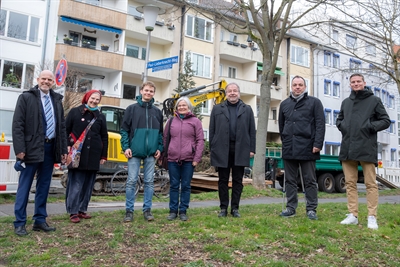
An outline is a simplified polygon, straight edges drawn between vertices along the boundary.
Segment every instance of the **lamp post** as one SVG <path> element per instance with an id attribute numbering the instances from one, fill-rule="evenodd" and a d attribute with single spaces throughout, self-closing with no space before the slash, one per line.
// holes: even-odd
<path id="1" fill-rule="evenodd" d="M 150 47 L 151 32 L 155 29 L 154 28 L 156 22 L 157 16 L 166 13 L 164 12 L 166 11 L 161 8 L 154 5 L 144 5 L 146 6 L 141 6 L 136 8 L 137 11 L 144 14 L 145 25 L 145 29 L 148 31 L 147 40 L 146 55 L 144 72 L 142 76 L 143 83 L 147 81 L 147 74 L 148 72 L 147 65 L 149 61 Z"/>

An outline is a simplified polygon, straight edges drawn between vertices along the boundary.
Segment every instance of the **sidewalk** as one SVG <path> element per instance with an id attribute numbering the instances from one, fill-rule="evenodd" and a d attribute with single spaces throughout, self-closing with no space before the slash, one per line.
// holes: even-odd
<path id="1" fill-rule="evenodd" d="M 88 212 L 106 211 L 125 210 L 125 202 L 90 202 L 89 205 Z M 282 198 L 262 197 L 249 199 L 241 199 L 240 206 L 258 204 L 277 204 L 282 203 Z M 48 215 L 66 214 L 65 203 L 47 203 L 47 209 Z M 215 200 L 211 201 L 190 201 L 190 208 L 207 207 L 215 207 L 216 210 L 219 210 L 219 200 Z M 9 216 L 14 216 L 14 204 L 4 204 L 0 206 L 0 217 Z M 379 203 L 381 204 L 385 203 L 396 204 L 400 204 L 400 195 L 396 196 L 385 196 L 379 197 Z M 340 198 L 324 199 L 320 198 L 318 203 L 346 203 L 348 198 Z M 165 202 L 153 202 L 153 209 L 163 208 L 168 209 L 168 200 Z M 33 216 L 34 207 L 34 203 L 29 203 L 27 209 L 28 216 Z M 141 202 L 135 202 L 135 210 L 141 210 L 143 203 Z M 366 198 L 359 198 L 359 203 L 366 203 Z M 299 199 L 299 204 L 304 200 Z"/>

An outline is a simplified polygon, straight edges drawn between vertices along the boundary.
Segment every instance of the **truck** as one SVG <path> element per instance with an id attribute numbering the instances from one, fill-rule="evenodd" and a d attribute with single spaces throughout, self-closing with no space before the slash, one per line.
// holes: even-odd
<path id="1" fill-rule="evenodd" d="M 345 177 L 343 172 L 343 168 L 339 160 L 337 155 L 329 155 L 321 154 L 320 159 L 316 161 L 316 174 L 318 187 L 319 191 L 330 193 L 346 193 Z M 284 180 L 284 165 L 283 160 L 281 157 L 281 148 L 266 147 L 266 179 L 274 181 L 278 181 L 279 185 L 283 188 Z M 398 186 L 392 183 L 377 173 L 377 181 L 383 184 L 389 188 L 398 188 Z M 364 179 L 361 165 L 358 168 L 358 183 L 364 183 Z M 300 188 L 301 184 L 299 184 Z"/>

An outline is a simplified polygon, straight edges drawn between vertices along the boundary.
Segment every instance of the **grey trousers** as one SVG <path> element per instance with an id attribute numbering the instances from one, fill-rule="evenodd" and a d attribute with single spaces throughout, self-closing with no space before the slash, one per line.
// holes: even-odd
<path id="1" fill-rule="evenodd" d="M 305 195 L 307 202 L 306 207 L 306 211 L 316 211 L 318 204 L 318 189 L 316 176 L 315 169 L 315 161 L 295 160 L 284 160 L 285 180 L 286 191 L 287 199 L 287 203 L 286 207 L 292 210 L 296 210 L 298 203 L 298 184 L 301 185 L 299 169 L 299 165 L 300 163 L 304 183 L 305 191 Z"/>

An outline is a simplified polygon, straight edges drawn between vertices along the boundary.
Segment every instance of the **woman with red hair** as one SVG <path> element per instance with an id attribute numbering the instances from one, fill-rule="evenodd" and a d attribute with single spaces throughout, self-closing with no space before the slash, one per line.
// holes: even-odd
<path id="1" fill-rule="evenodd" d="M 78 168 L 68 169 L 68 179 L 66 193 L 66 209 L 70 216 L 70 221 L 74 223 L 79 223 L 81 219 L 90 219 L 91 217 L 87 212 L 88 205 L 90 200 L 97 172 L 101 164 L 105 163 L 107 158 L 108 142 L 108 136 L 105 116 L 99 112 L 98 105 L 100 103 L 102 95 L 99 90 L 90 90 L 84 96 L 82 100 L 82 105 L 71 109 L 66 119 L 66 128 L 68 139 L 68 151 L 71 147 L 78 139 L 90 123 L 92 124 L 86 135 L 82 148 Z"/>

